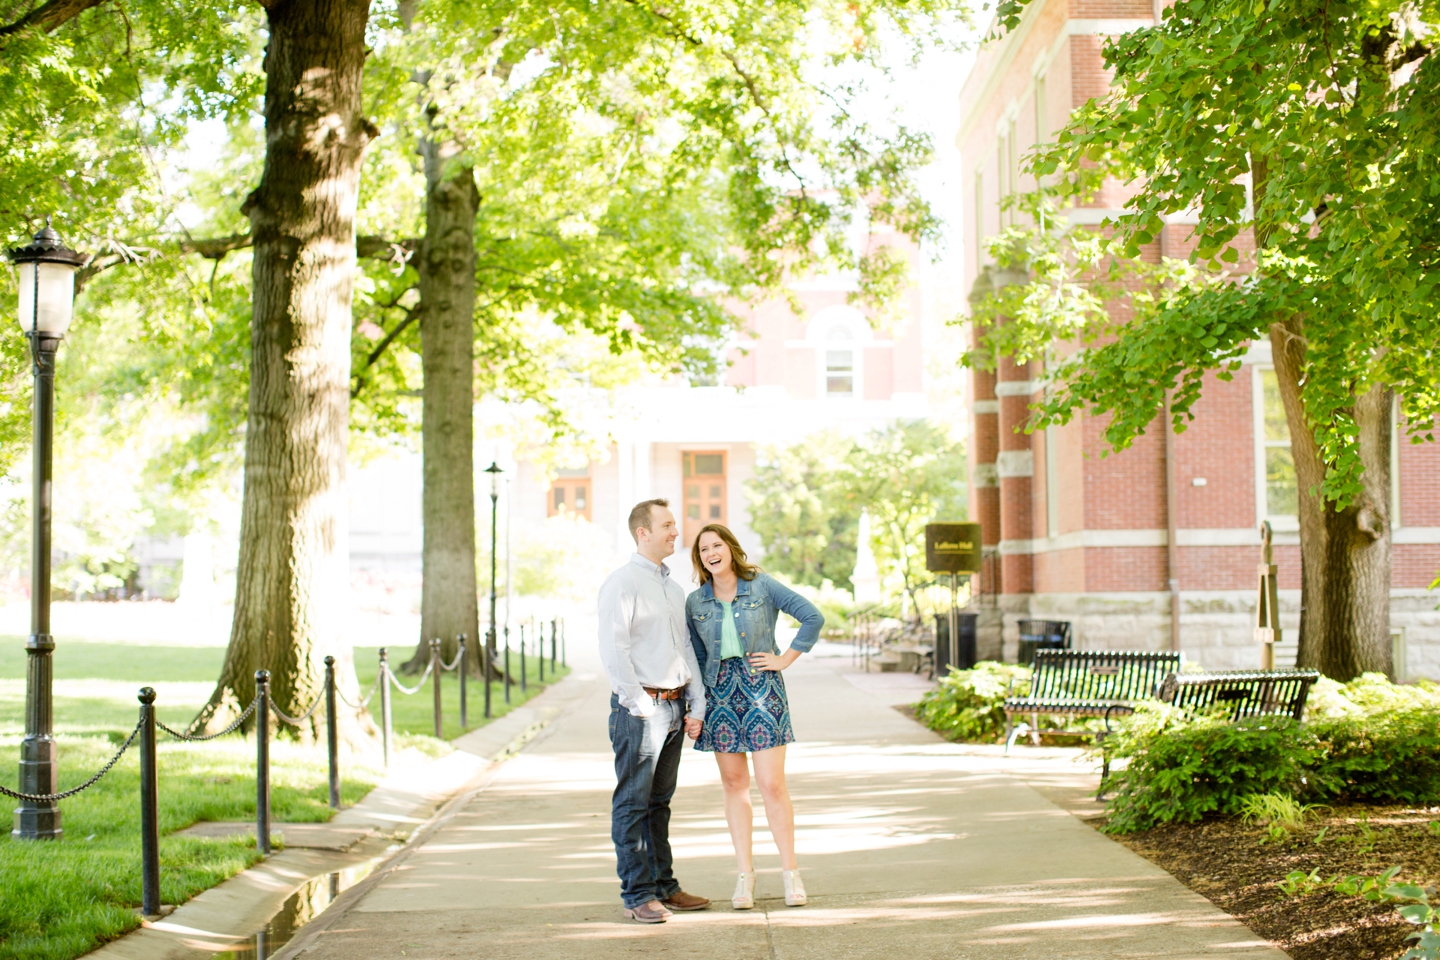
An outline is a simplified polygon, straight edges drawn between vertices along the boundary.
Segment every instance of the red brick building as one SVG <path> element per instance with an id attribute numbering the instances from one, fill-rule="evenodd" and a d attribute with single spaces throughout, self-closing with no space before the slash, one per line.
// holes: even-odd
<path id="1" fill-rule="evenodd" d="M 1286 424 L 1275 389 L 1268 341 L 1252 345 L 1242 371 L 1229 384 L 1210 378 L 1188 431 L 1175 436 L 1158 421 L 1130 450 L 1103 458 L 1102 421 L 1086 416 L 1045 432 L 1017 433 L 1040 389 L 1041 365 L 1002 363 L 997 372 L 974 374 L 971 506 L 996 559 L 995 604 L 982 621 L 981 655 L 1015 654 L 1019 618 L 1070 619 L 1079 648 L 1178 648 L 1211 668 L 1259 666 L 1260 650 L 1252 639 L 1260 522 L 1269 519 L 1276 534 L 1285 635 L 1276 663 L 1294 663 L 1300 590 L 1296 487 Z M 962 89 L 959 146 L 966 203 L 964 286 L 975 296 L 1014 279 L 988 265 L 983 242 L 1010 223 L 1001 198 L 1034 186 L 1021 169 L 1023 154 L 1061 129 L 1073 109 L 1108 90 L 1101 49 L 1106 37 L 1154 23 L 1161 5 L 1150 0 L 1035 0 L 1016 29 L 983 47 Z M 1440 448 L 1406 443 L 1401 435 L 1394 444 L 1392 632 L 1398 677 L 1440 677 L 1440 597 L 1426 589 L 1440 568 Z M 1069 211 L 1072 224 L 1098 224 L 1124 207 L 1124 194 L 1110 186 L 1090 206 Z M 1177 216 L 1144 255 L 1184 256 L 1190 228 Z"/>

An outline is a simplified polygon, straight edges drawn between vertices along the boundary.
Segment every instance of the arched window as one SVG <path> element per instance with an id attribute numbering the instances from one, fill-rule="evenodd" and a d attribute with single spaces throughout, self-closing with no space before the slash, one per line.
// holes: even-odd
<path id="1" fill-rule="evenodd" d="M 864 348 L 875 339 L 867 321 L 861 312 L 847 305 L 832 305 L 814 315 L 807 326 L 806 344 L 815 350 L 819 394 L 822 399 L 845 400 L 863 396 Z"/>

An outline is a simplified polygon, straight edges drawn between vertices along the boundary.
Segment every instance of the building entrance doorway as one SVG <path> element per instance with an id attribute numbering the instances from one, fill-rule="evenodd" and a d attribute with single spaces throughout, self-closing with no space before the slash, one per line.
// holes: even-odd
<path id="1" fill-rule="evenodd" d="M 725 490 L 726 484 L 726 454 L 722 451 L 710 452 L 682 452 L 684 487 L 684 546 L 691 547 L 701 528 L 710 523 L 727 523 Z"/>

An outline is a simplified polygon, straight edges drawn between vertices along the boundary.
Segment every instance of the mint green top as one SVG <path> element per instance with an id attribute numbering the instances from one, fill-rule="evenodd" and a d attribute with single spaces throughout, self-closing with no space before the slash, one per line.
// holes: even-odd
<path id="1" fill-rule="evenodd" d="M 744 651 L 735 624 L 735 615 L 732 608 L 732 602 L 720 601 L 723 609 L 723 618 L 721 628 L 720 659 L 743 657 Z"/>

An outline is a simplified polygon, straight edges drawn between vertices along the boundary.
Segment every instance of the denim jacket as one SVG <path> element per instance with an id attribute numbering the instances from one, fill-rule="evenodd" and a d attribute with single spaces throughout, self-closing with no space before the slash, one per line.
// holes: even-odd
<path id="1" fill-rule="evenodd" d="M 800 622 L 800 630 L 790 644 L 791 648 L 802 653 L 809 651 L 817 641 L 824 619 L 816 607 L 797 593 L 762 572 L 753 580 L 740 579 L 732 607 L 741 644 L 747 654 L 758 652 L 780 653 L 775 638 L 775 627 L 780 611 L 785 612 Z M 714 595 L 713 583 L 706 583 L 687 597 L 686 616 L 691 641 L 706 685 L 711 687 L 717 682 L 720 664 L 721 624 L 724 608 Z"/>

